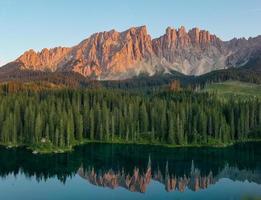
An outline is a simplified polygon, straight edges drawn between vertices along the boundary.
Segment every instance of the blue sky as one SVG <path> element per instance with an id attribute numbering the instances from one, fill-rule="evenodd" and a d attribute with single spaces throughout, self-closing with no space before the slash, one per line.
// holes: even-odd
<path id="1" fill-rule="evenodd" d="M 224 40 L 228 40 L 234 37 L 246 37 L 255 36 L 261 34 L 261 0 L 92 0 L 94 1 L 86 0 L 0 0 L 0 65 L 16 58 L 26 50 L 31 48 L 37 51 L 45 47 L 49 48 L 57 46 L 71 46 L 76 44 L 90 35 L 95 32 L 115 29 L 121 31 L 133 26 L 147 25 L 148 30 L 152 37 L 157 37 L 164 33 L 167 26 L 178 27 L 183 25 L 188 29 L 195 27 L 206 29 L 215 34 Z"/>

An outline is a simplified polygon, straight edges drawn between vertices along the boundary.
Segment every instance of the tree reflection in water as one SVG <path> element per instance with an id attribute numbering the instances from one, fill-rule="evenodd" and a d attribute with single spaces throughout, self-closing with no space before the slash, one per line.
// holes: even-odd
<path id="1" fill-rule="evenodd" d="M 260 143 L 248 143 L 226 148 L 178 148 L 174 149 L 159 147 L 132 145 L 89 144 L 84 146 L 78 147 L 72 153 L 45 155 L 34 155 L 30 152 L 22 148 L 14 149 L 10 149 L 0 148 L 0 176 L 5 177 L 11 174 L 15 175 L 22 173 L 27 177 L 34 177 L 39 181 L 44 181 L 50 178 L 57 177 L 61 182 L 66 183 L 66 178 L 78 175 L 94 185 L 111 188 L 116 188 L 121 187 L 133 192 L 145 192 L 149 184 L 153 181 L 157 181 L 163 184 L 167 192 L 176 191 L 184 191 L 188 189 L 195 191 L 207 188 L 222 178 L 228 178 L 232 180 L 254 182 L 261 185 L 261 151 L 259 147 Z"/>

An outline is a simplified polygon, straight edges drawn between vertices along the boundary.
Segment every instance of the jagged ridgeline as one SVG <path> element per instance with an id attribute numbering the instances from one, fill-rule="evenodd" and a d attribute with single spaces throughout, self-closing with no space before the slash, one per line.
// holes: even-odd
<path id="1" fill-rule="evenodd" d="M 87 90 L 46 90 L 39 92 L 28 91 L 7 94 L 4 90 L 0 97 L 0 140 L 1 144 L 12 146 L 17 145 L 26 145 L 33 149 L 44 151 L 55 151 L 58 149 L 70 149 L 77 144 L 88 141 L 159 144 L 166 145 L 212 145 L 229 144 L 238 141 L 243 141 L 255 138 L 260 138 L 261 112 L 261 100 L 256 97 L 221 98 L 213 94 L 203 93 L 196 93 L 187 91 L 175 92 L 163 92 L 144 95 L 114 90 L 92 89 Z"/>
<path id="2" fill-rule="evenodd" d="M 66 183 L 66 181 L 77 174 L 90 183 L 102 187 L 114 188 L 121 187 L 134 192 L 146 192 L 147 188 L 151 182 L 157 181 L 165 186 L 165 190 L 169 192 L 177 190 L 182 191 L 189 189 L 195 191 L 202 189 L 206 189 L 223 178 L 228 178 L 235 181 L 247 181 L 260 184 L 261 177 L 260 168 L 260 161 L 259 157 L 260 153 L 257 149 L 259 143 L 247 143 L 225 148 L 174 148 L 174 149 L 159 147 L 127 145 L 93 144 L 77 147 L 74 152 L 70 153 L 60 154 L 34 155 L 29 151 L 22 148 L 15 149 L 11 149 L 0 148 L 0 176 L 3 178 L 11 174 L 17 175 L 23 173 L 26 177 L 35 178 L 40 182 L 57 177 L 61 182 Z"/>
<path id="3" fill-rule="evenodd" d="M 33 50 L 27 51 L 14 61 L 7 64 L 0 69 L 0 74 L 7 76 L 13 73 L 21 71 L 64 72 L 74 72 L 85 77 L 91 77 L 99 80 L 122 80 L 134 77 L 144 73 L 149 75 L 166 74 L 172 74 L 173 70 L 188 75 L 201 75 L 219 69 L 224 69 L 232 67 L 241 67 L 250 63 L 254 59 L 260 58 L 261 40 L 261 36 L 247 39 L 243 38 L 239 39 L 235 38 L 229 41 L 223 41 L 216 36 L 208 31 L 195 28 L 188 31 L 182 26 L 178 29 L 168 27 L 163 35 L 157 38 L 152 39 L 147 30 L 145 25 L 140 27 L 132 27 L 125 31 L 121 32 L 114 30 L 96 33 L 92 35 L 73 47 L 59 47 L 51 49 L 44 48 L 40 53 Z M 256 67 L 260 70 L 260 65 Z"/>
<path id="4" fill-rule="evenodd" d="M 0 83 L 17 81 L 20 83 L 40 83 L 52 88 L 63 87 L 75 88 L 88 87 L 101 87 L 144 90 L 151 89 L 156 89 L 169 84 L 173 80 L 180 80 L 183 86 L 188 87 L 196 87 L 199 85 L 203 86 L 207 83 L 234 80 L 261 84 L 261 36 L 247 39 L 243 38 L 237 39 L 235 38 L 229 41 L 223 41 L 213 34 L 207 31 L 194 28 L 188 31 L 183 26 L 178 29 L 168 27 L 163 35 L 158 38 L 152 39 L 144 25 L 140 27 L 133 27 L 125 31 L 121 32 L 114 30 L 96 33 L 92 35 L 73 47 L 59 47 L 51 49 L 44 48 L 40 53 L 33 50 L 27 51 L 15 60 L 0 67 Z"/>

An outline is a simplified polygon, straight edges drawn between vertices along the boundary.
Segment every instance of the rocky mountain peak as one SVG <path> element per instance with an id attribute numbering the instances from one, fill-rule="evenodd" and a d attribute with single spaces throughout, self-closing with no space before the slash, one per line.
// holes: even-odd
<path id="1" fill-rule="evenodd" d="M 149 34 L 147 32 L 147 28 L 144 24 L 144 26 L 136 27 L 132 27 L 125 31 L 123 32 L 129 33 L 134 35 L 138 34 L 145 35 Z"/>
<path id="2" fill-rule="evenodd" d="M 120 73 L 125 72 L 135 67 L 137 63 L 148 57 L 153 54 L 151 38 L 150 35 L 148 35 L 146 26 L 139 27 L 133 27 L 123 32 L 118 32 L 114 30 L 107 32 L 102 32 L 94 34 L 89 38 L 85 40 L 78 45 L 73 47 L 72 51 L 68 57 L 71 59 L 64 61 L 63 65 L 65 65 L 67 70 L 72 70 L 80 73 L 86 76 L 94 75 L 95 76 L 103 76 L 111 74 L 116 74 Z"/>
<path id="3" fill-rule="evenodd" d="M 182 26 L 177 30 L 179 31 L 177 31 L 179 36 L 181 37 L 187 34 L 186 30 L 184 26 Z"/>
<path id="4" fill-rule="evenodd" d="M 36 52 L 32 49 L 27 51 L 11 64 L 7 64 L 3 69 L 10 67 L 15 67 L 15 69 L 49 71 L 71 71 L 76 72 L 86 77 L 90 76 L 103 79 L 123 79 L 132 77 L 142 73 L 147 73 L 151 75 L 158 72 L 169 73 L 173 70 L 181 72 L 185 74 L 199 75 L 216 69 L 220 69 L 232 66 L 242 66 L 255 56 L 258 56 L 261 48 L 261 36 L 247 39 L 236 39 L 226 42 L 221 41 L 218 37 L 208 31 L 200 29 L 196 27 L 186 31 L 184 25 L 177 29 L 170 27 L 166 29 L 165 34 L 158 38 L 152 39 L 147 30 L 146 26 L 132 27 L 125 31 L 121 32 L 113 30 L 92 34 L 91 36 L 72 48 L 59 47 L 51 49 L 44 48 L 41 52 Z"/>
<path id="5" fill-rule="evenodd" d="M 27 51 L 21 56 L 15 61 L 22 63 L 23 64 L 23 68 L 27 69 L 38 70 L 46 70 L 55 71 L 57 68 L 58 63 L 65 57 L 70 50 L 70 48 L 60 47 L 56 47 L 58 48 L 49 49 L 45 48 L 40 52 L 36 52 L 32 49 L 31 49 Z"/>
<path id="6" fill-rule="evenodd" d="M 194 28 L 190 30 L 188 34 L 189 34 L 191 41 L 193 44 L 199 44 L 200 42 L 200 29 L 198 28 Z"/>

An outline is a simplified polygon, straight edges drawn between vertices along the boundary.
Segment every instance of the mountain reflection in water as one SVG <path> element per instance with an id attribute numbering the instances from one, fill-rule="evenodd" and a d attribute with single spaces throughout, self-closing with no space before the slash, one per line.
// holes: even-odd
<path id="1" fill-rule="evenodd" d="M 220 148 L 180 148 L 174 149 L 158 147 L 131 145 L 89 144 L 84 146 L 78 147 L 74 151 L 70 153 L 50 155 L 34 155 L 30 152 L 24 149 L 10 149 L 0 148 L 0 176 L 5 177 L 21 173 L 28 177 L 34 177 L 40 182 L 54 177 L 65 184 L 68 177 L 79 176 L 96 186 L 111 188 L 112 189 L 121 187 L 133 192 L 138 192 L 145 193 L 148 187 L 152 181 L 160 182 L 165 188 L 166 192 L 178 191 L 183 192 L 188 189 L 194 191 L 204 190 L 216 183 L 223 178 L 227 178 L 237 181 L 247 181 L 261 185 L 261 151 L 259 147 L 260 143 L 250 143 L 248 144 L 241 144 L 231 147 L 219 149 Z"/>
<path id="2" fill-rule="evenodd" d="M 146 172 L 141 172 L 136 166 L 134 169 L 132 175 L 124 171 L 124 169 L 116 172 L 111 169 L 107 171 L 101 172 L 103 171 L 97 171 L 93 168 L 89 168 L 86 170 L 82 167 L 78 170 L 78 174 L 83 178 L 87 180 L 91 183 L 98 186 L 107 187 L 114 189 L 114 188 L 121 187 L 125 188 L 133 192 L 146 192 L 146 188 L 150 183 L 152 179 L 161 183 L 165 185 L 165 189 L 169 192 L 171 191 L 178 190 L 182 192 L 186 190 L 184 189 L 187 187 L 194 191 L 198 191 L 200 189 L 206 189 L 210 184 L 214 184 L 213 175 L 211 171 L 206 175 L 201 176 L 199 169 L 194 168 L 193 160 L 192 162 L 191 171 L 189 175 L 178 176 L 169 173 L 168 162 L 166 164 L 165 173 L 162 173 L 159 167 L 156 171 L 152 172 L 151 165 L 149 160 L 148 166 Z"/>
<path id="3" fill-rule="evenodd" d="M 127 189 L 133 192 L 146 192 L 146 187 L 150 184 L 151 180 L 157 181 L 161 183 L 165 186 L 165 190 L 169 192 L 177 190 L 181 192 L 184 192 L 186 188 L 187 188 L 193 191 L 197 191 L 201 189 L 205 189 L 209 186 L 216 183 L 219 179 L 224 178 L 229 178 L 232 180 L 237 180 L 242 181 L 246 180 L 260 184 L 261 180 L 261 171 L 257 171 L 241 170 L 235 167 L 230 167 L 227 165 L 214 177 L 211 169 L 208 174 L 202 175 L 199 169 L 195 168 L 193 160 L 192 161 L 190 174 L 178 175 L 169 172 L 168 162 L 167 161 L 165 170 L 164 174 L 158 167 L 155 171 L 152 170 L 149 159 L 147 170 L 143 172 L 139 170 L 139 168 L 135 167 L 132 174 L 125 172 L 124 169 L 116 171 L 109 169 L 106 171 L 96 170 L 92 167 L 85 169 L 81 166 L 77 173 L 83 178 L 89 181 L 91 184 L 103 187 L 107 187 L 113 189 L 118 187 L 122 187 Z"/>

